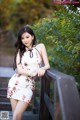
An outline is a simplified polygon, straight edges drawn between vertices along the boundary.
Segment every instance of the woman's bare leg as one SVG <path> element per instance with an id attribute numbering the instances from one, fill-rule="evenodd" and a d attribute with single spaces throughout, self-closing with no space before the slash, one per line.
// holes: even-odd
<path id="1" fill-rule="evenodd" d="M 12 99 L 10 99 L 12 110 L 14 112 L 17 104 L 18 102 L 18 100 Z"/>
<path id="2" fill-rule="evenodd" d="M 22 116 L 27 107 L 29 103 L 20 101 L 18 101 L 14 111 L 13 114 L 13 120 L 22 120 Z"/>

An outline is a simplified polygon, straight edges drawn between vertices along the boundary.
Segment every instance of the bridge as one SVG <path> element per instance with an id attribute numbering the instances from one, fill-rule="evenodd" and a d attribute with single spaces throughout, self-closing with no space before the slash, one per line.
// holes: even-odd
<path id="1" fill-rule="evenodd" d="M 49 70 L 47 70 L 47 71 L 43 77 L 39 78 L 41 83 L 40 96 L 40 104 L 38 109 L 35 103 L 34 106 L 34 108 L 32 108 L 32 111 L 25 111 L 23 116 L 23 120 L 80 120 L 80 98 L 78 90 L 76 86 L 76 84 L 75 80 L 73 76 L 67 75 L 59 71 L 52 68 Z M 12 120 L 12 114 L 10 102 L 6 97 L 7 90 L 7 86 L 9 78 L 14 74 L 14 72 L 12 68 L 6 68 L 0 67 L 0 113 L 6 111 L 10 112 L 9 113 L 9 120 Z M 35 99 L 34 97 L 33 99 Z"/>

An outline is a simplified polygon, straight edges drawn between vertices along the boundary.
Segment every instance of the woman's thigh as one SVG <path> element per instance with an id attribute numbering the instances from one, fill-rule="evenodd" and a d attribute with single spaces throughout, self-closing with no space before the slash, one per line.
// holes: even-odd
<path id="1" fill-rule="evenodd" d="M 21 101 L 18 101 L 15 109 L 14 114 L 18 114 L 22 115 L 23 113 L 26 109 L 29 103 Z"/>
<path id="2" fill-rule="evenodd" d="M 13 113 L 14 112 L 18 102 L 17 100 L 11 98 L 10 100 L 12 108 Z"/>

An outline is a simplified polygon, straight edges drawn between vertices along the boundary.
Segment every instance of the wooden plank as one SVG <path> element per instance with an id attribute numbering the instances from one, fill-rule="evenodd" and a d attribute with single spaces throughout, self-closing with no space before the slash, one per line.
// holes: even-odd
<path id="1" fill-rule="evenodd" d="M 47 94 L 44 94 L 44 99 L 49 112 L 52 118 L 52 120 L 54 120 L 54 106 L 51 102 L 50 99 Z"/>
<path id="2" fill-rule="evenodd" d="M 49 116 L 50 118 L 49 113 L 47 107 L 45 103 L 44 98 L 45 88 L 46 90 L 45 86 L 46 84 L 45 83 L 47 82 L 45 77 L 44 75 L 41 79 L 41 90 L 40 103 L 40 113 L 39 114 L 40 120 L 49 120 Z M 49 84 L 48 83 L 48 85 L 49 85 Z M 49 87 L 48 86 L 48 88 L 49 88 Z"/>
<path id="3" fill-rule="evenodd" d="M 73 77 L 66 77 L 68 78 L 63 78 L 57 79 L 58 90 L 60 103 L 62 113 L 62 117 L 63 119 L 61 120 L 80 120 L 80 99 L 78 91 L 76 86 L 75 81 Z"/>

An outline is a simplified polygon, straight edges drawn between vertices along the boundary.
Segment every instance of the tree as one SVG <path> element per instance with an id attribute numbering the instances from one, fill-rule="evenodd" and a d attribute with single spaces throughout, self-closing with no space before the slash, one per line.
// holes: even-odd
<path id="1" fill-rule="evenodd" d="M 3 29 L 14 29 L 16 32 L 16 27 L 17 25 L 17 29 L 23 25 L 28 24 L 32 24 L 34 23 L 41 18 L 46 17 L 50 17 L 53 11 L 51 10 L 52 8 L 50 4 L 50 1 L 48 0 L 45 2 L 45 0 L 39 0 L 41 1 L 33 0 L 28 0 L 30 1 L 24 0 L 16 0 L 18 1 L 14 0 L 2 0 L 0 4 L 0 27 Z"/>
<path id="2" fill-rule="evenodd" d="M 53 18 L 46 18 L 41 20 L 33 26 L 33 28 L 36 34 L 38 42 L 41 42 L 45 44 L 47 49 L 48 54 L 51 67 L 53 67 L 67 74 L 69 74 L 75 77 L 77 82 L 79 83 L 78 85 L 80 89 L 80 80 L 79 82 L 80 76 L 80 27 L 79 29 L 80 23 L 80 15 L 78 13 L 76 14 L 73 12 L 68 12 L 66 9 L 65 12 L 59 11 L 55 11 L 53 15 Z"/>

